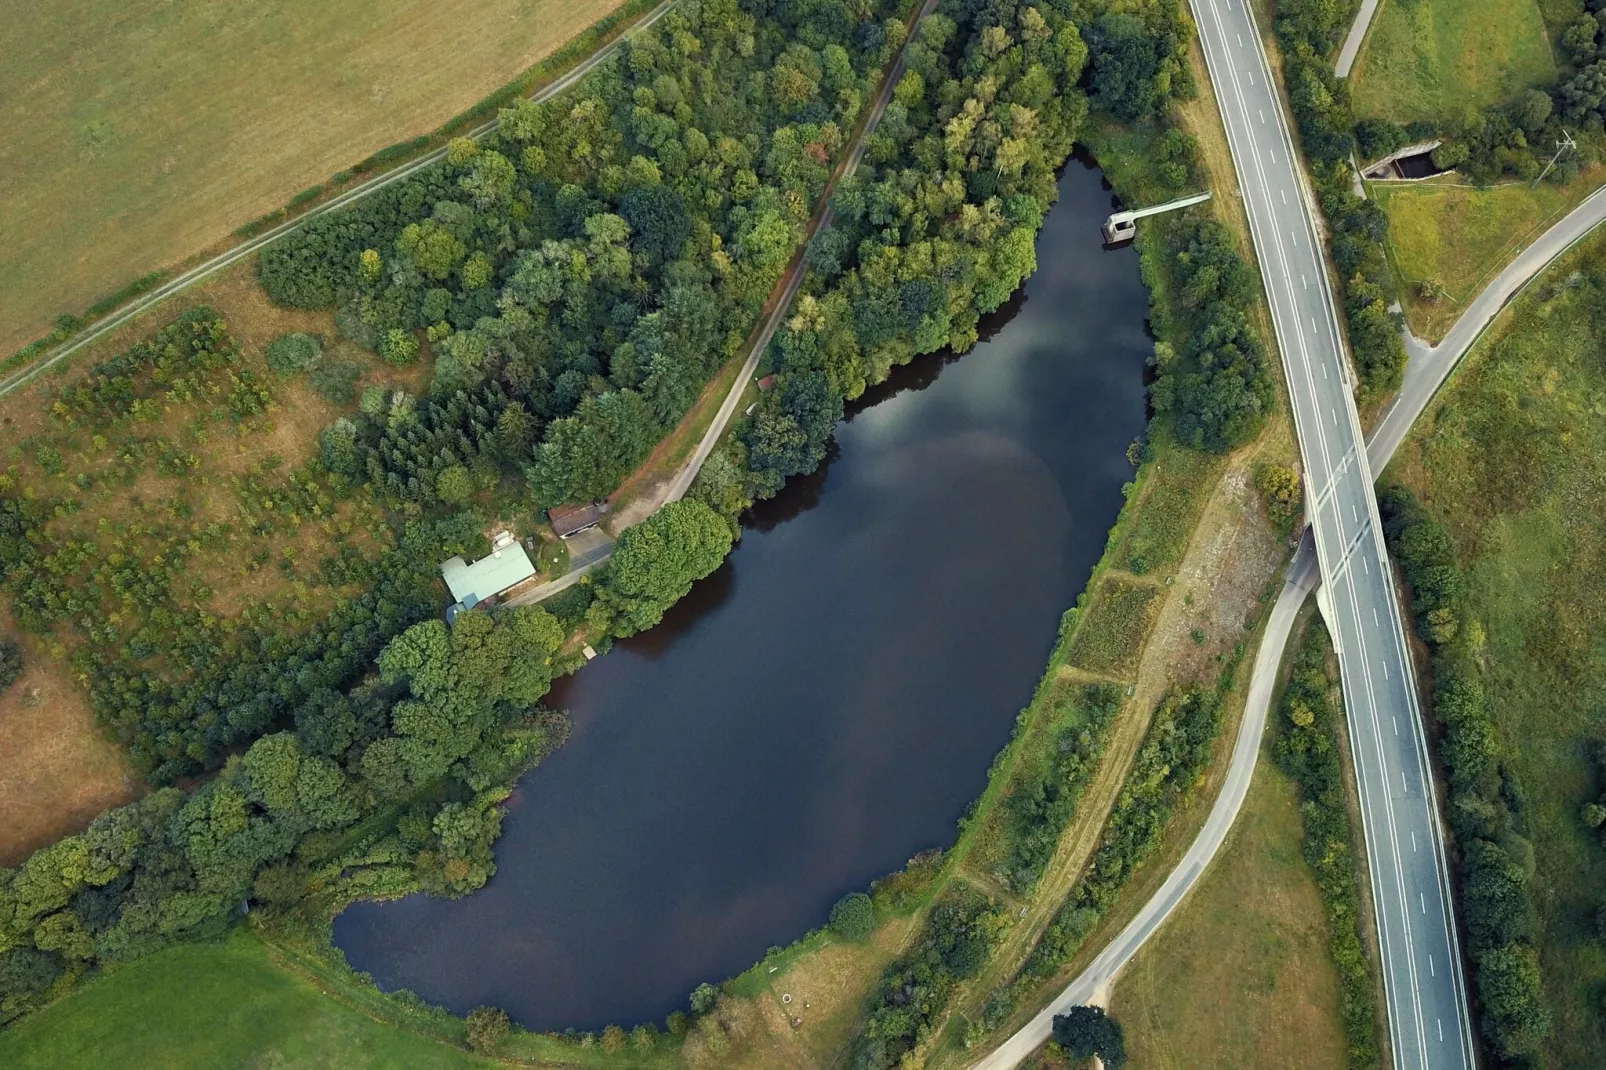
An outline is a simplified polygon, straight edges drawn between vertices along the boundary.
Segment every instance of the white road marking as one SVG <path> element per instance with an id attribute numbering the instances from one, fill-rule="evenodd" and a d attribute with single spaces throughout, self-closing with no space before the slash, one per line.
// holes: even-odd
<path id="1" fill-rule="evenodd" d="M 1324 363 L 1322 366 L 1322 371 L 1324 378 L 1324 380 L 1328 379 L 1328 375 L 1327 370 Z"/>
<path id="2" fill-rule="evenodd" d="M 1363 565 L 1363 569 L 1369 576 L 1369 564 L 1367 558 L 1363 557 L 1362 560 Z"/>
<path id="3" fill-rule="evenodd" d="M 1319 330 L 1315 316 L 1311 317 L 1311 322 L 1313 333 L 1318 333 Z"/>
<path id="4" fill-rule="evenodd" d="M 1264 126 L 1266 123 L 1265 115 L 1263 110 L 1259 110 L 1259 116 L 1261 121 Z"/>
<path id="5" fill-rule="evenodd" d="M 1330 416 L 1335 427 L 1338 426 L 1338 422 L 1336 419 L 1336 413 L 1330 405 Z"/>
<path id="6" fill-rule="evenodd" d="M 1419 891 L 1419 896 L 1420 912 L 1424 914 L 1426 913 L 1425 906 L 1425 894 Z"/>
<path id="7" fill-rule="evenodd" d="M 1388 662 L 1384 661 L 1380 663 L 1383 667 L 1383 673 L 1386 681 L 1389 679 L 1389 675 L 1387 667 L 1387 663 Z"/>
<path id="8" fill-rule="evenodd" d="M 1282 199 L 1282 204 L 1287 205 L 1286 192 L 1280 189 L 1279 193 Z"/>
<path id="9" fill-rule="evenodd" d="M 1398 736 L 1399 732 L 1398 728 L 1397 717 L 1391 714 L 1391 720 L 1393 723 L 1393 730 L 1395 735 Z"/>
<path id="10" fill-rule="evenodd" d="M 1301 276 L 1303 288 L 1308 290 L 1308 279 L 1302 272 Z"/>
<path id="11" fill-rule="evenodd" d="M 1358 524 L 1358 511 L 1352 501 L 1352 520 Z"/>
<path id="12" fill-rule="evenodd" d="M 1417 844 L 1414 829 L 1411 833 L 1411 837 L 1413 849 L 1413 853 L 1416 853 L 1417 849 Z"/>
<path id="13" fill-rule="evenodd" d="M 1439 1040 L 1442 1044 L 1443 1040 L 1442 1019 L 1436 1019 Z"/>
<path id="14" fill-rule="evenodd" d="M 1248 72 L 1249 81 L 1250 85 L 1254 85 L 1253 78 L 1253 72 Z"/>
<path id="15" fill-rule="evenodd" d="M 1401 773 L 1402 777 L 1402 791 L 1409 792 L 1409 787 L 1405 771 L 1402 769 Z"/>
<path id="16" fill-rule="evenodd" d="M 1373 606 L 1372 610 L 1374 617 L 1374 625 L 1380 625 L 1380 620 L 1379 622 L 1377 611 L 1375 606 Z"/>
<path id="17" fill-rule="evenodd" d="M 1240 34 L 1235 34 L 1239 45 L 1241 48 L 1243 45 L 1243 40 Z"/>
<path id="18" fill-rule="evenodd" d="M 1428 957 L 1428 961 L 1430 968 L 1430 975 L 1436 977 L 1436 971 L 1431 953 Z"/>
<path id="19" fill-rule="evenodd" d="M 1297 248 L 1298 242 L 1297 234 L 1293 230 L 1289 230 L 1290 238 L 1293 243 Z"/>

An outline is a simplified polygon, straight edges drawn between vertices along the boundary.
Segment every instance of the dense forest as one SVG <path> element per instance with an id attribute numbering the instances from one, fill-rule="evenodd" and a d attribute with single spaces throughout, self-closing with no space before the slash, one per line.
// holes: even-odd
<path id="1" fill-rule="evenodd" d="M 171 521 L 140 528 L 142 553 L 104 556 L 61 526 L 84 506 L 70 482 L 54 500 L 0 484 L 0 566 L 6 595 L 25 629 L 73 638 L 71 657 L 102 718 L 157 790 L 0 874 L 0 1024 L 61 991 L 92 969 L 225 928 L 246 908 L 274 916 L 325 912 L 354 897 L 418 890 L 462 895 L 488 880 L 506 785 L 562 738 L 562 721 L 538 708 L 552 677 L 577 663 L 575 636 L 602 644 L 648 627 L 728 554 L 744 508 L 819 464 L 844 403 L 919 354 L 974 345 L 981 316 L 998 308 L 1035 268 L 1034 240 L 1090 104 L 1125 122 L 1161 122 L 1173 98 L 1190 92 L 1180 5 L 944 0 L 907 41 L 908 4 L 889 0 L 687 0 L 561 99 L 507 108 L 491 137 L 454 143 L 445 160 L 344 213 L 321 217 L 262 255 L 259 280 L 278 303 L 334 310 L 341 333 L 399 369 L 432 357 L 428 390 L 372 390 L 322 434 L 316 457 L 288 474 L 261 467 L 237 482 L 240 523 L 271 534 L 306 516 L 357 516 L 364 531 L 315 566 L 281 557 L 286 574 L 317 572 L 327 604 L 287 614 L 275 606 L 225 619 L 205 610 L 186 563 L 233 546 L 233 529 L 188 518 L 175 498 Z M 741 349 L 787 264 L 802 249 L 805 289 L 765 359 L 779 384 L 704 466 L 691 495 L 623 533 L 609 567 L 547 606 L 440 621 L 437 563 L 449 555 L 483 553 L 488 497 L 533 509 L 608 495 L 685 413 L 714 372 Z M 275 388 L 251 372 L 218 314 L 203 307 L 61 387 L 53 415 L 59 427 L 103 439 L 126 486 L 150 468 L 178 479 L 194 465 L 184 450 L 134 433 L 174 404 L 197 406 L 197 428 L 257 419 Z M 1158 354 L 1157 417 L 1192 447 L 1227 450 L 1253 435 L 1271 402 L 1270 368 L 1246 321 L 1251 277 L 1218 228 L 1198 225 L 1175 263 L 1199 337 L 1185 352 Z M 882 69 L 906 45 L 907 67 L 855 173 L 832 192 L 835 224 L 802 241 Z M 940 916 L 934 954 L 910 969 L 955 968 L 983 953 L 992 908 L 965 900 Z M 1174 706 L 1183 774 L 1218 720 L 1215 696 L 1192 695 Z M 315 346 L 291 336 L 264 356 L 274 374 L 311 374 L 322 366 Z M 886 1020 L 862 1065 L 891 1060 L 921 1027 Z M 48 470 L 61 460 L 42 439 L 34 461 Z M 1191 147 L 1182 145 L 1177 180 L 1191 178 Z"/>
<path id="2" fill-rule="evenodd" d="M 273 300 L 300 308 L 335 307 L 341 332 L 405 366 L 428 345 L 435 364 L 429 394 L 415 403 L 419 419 L 399 433 L 389 411 L 371 412 L 336 429 L 328 456 L 343 475 L 372 482 L 394 500 L 436 503 L 442 472 L 461 465 L 487 483 L 505 466 L 523 472 L 542 506 L 608 495 L 688 409 L 714 371 L 740 348 L 772 289 L 803 240 L 807 224 L 884 65 L 904 42 L 903 0 L 813 0 L 787 4 L 703 0 L 678 6 L 651 31 L 635 36 L 572 93 L 507 109 L 489 138 L 453 142 L 443 163 L 381 192 L 352 211 L 320 218 L 263 253 L 260 281 Z"/>

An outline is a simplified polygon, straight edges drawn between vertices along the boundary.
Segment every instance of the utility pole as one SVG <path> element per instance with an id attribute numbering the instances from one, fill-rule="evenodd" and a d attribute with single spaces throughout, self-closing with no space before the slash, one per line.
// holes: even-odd
<path id="1" fill-rule="evenodd" d="M 1536 188 L 1540 181 L 1542 181 L 1555 164 L 1564 151 L 1571 148 L 1576 148 L 1576 143 L 1572 136 L 1563 128 L 1563 139 L 1559 141 L 1557 150 L 1539 176 L 1535 179 L 1530 188 Z"/>

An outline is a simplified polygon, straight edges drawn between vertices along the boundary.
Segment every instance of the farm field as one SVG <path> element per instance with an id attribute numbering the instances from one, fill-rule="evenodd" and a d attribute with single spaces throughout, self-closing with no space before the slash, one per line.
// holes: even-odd
<path id="1" fill-rule="evenodd" d="M 1332 963 L 1318 889 L 1301 855 L 1301 826 L 1294 784 L 1268 757 L 1261 762 L 1232 837 L 1194 893 L 1118 978 L 1112 996 L 1112 1012 L 1124 1025 L 1131 1065 L 1153 1070 L 1199 1066 L 1344 1068 L 1346 1061 L 1336 971 Z"/>
<path id="2" fill-rule="evenodd" d="M 1414 3 L 1384 0 L 1349 80 L 1356 118 L 1380 117 L 1404 123 L 1417 119 L 1445 120 L 1503 101 L 1521 89 L 1549 82 L 1556 73 L 1545 21 L 1535 0 L 1418 0 Z"/>
<path id="3" fill-rule="evenodd" d="M 615 8 L 622 0 L 449 0 L 355 0 L 337 5 L 299 0 L 264 5 L 172 4 L 161 0 L 63 0 L 59 3 L 14 5 L 0 28 L 0 135 L 0 244 L 0 356 L 46 332 L 57 314 L 82 312 L 91 302 L 150 272 L 177 263 L 224 239 L 231 231 L 379 149 L 429 130 L 483 98 Z"/>
<path id="4" fill-rule="evenodd" d="M 1556 1066 L 1601 1065 L 1606 1056 L 1600 992 L 1606 977 L 1606 951 L 1594 922 L 1606 881 L 1606 848 L 1579 817 L 1580 808 L 1602 790 L 1587 756 L 1606 728 L 1600 713 L 1606 700 L 1606 653 L 1598 639 L 1606 630 L 1606 535 L 1602 497 L 1606 481 L 1606 394 L 1602 390 L 1601 338 L 1606 336 L 1606 240 L 1597 234 L 1535 282 L 1465 360 L 1463 368 L 1407 441 L 1389 474 L 1414 489 L 1435 517 L 1447 524 L 1467 583 L 1466 620 L 1501 750 L 1524 788 L 1522 835 L 1532 843 L 1540 971 L 1554 1022 L 1544 1063 Z"/>

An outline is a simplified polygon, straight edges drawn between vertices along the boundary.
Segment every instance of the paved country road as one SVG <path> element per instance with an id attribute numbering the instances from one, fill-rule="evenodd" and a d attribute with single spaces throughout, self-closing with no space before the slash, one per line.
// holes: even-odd
<path id="1" fill-rule="evenodd" d="M 1296 551 L 1256 655 L 1245 710 L 1221 792 L 1194 843 L 1164 884 L 1105 950 L 1041 1013 L 999 1047 L 974 1065 L 981 1070 L 1009 1070 L 1050 1037 L 1053 1016 L 1097 997 L 1185 898 L 1221 847 L 1245 800 L 1260 749 L 1275 680 L 1298 607 L 1320 584 L 1314 545 L 1308 535 Z M 1510 300 L 1555 260 L 1606 220 L 1606 190 L 1603 186 L 1528 247 L 1485 288 L 1436 347 L 1406 335 L 1406 344 L 1411 356 L 1402 390 L 1367 440 L 1367 453 L 1374 472 L 1386 466 L 1411 428 L 1463 356 Z"/>
<path id="2" fill-rule="evenodd" d="M 1364 0 L 1341 48 L 1336 62 L 1335 73 L 1338 78 L 1345 78 L 1349 76 L 1370 23 L 1378 7 L 1379 0 Z"/>
<path id="3" fill-rule="evenodd" d="M 184 272 L 88 328 L 50 354 L 0 380 L 1 398 L 158 303 L 255 253 L 320 216 L 344 209 L 444 158 L 445 146 L 416 160 L 351 187 L 339 195 Z M 535 92 L 530 98 L 540 103 L 572 87 L 613 54 L 627 37 L 653 24 L 667 14 L 675 0 L 665 0 L 658 7 L 564 75 Z M 479 140 L 495 129 L 498 121 L 493 119 L 463 135 Z"/>
<path id="4" fill-rule="evenodd" d="M 1048 1035 L 1053 1012 L 1088 997 L 1116 971 L 1184 895 L 1220 844 L 1248 789 L 1278 662 L 1294 612 L 1316 579 L 1309 564 L 1314 555 L 1327 588 L 1320 602 L 1338 650 L 1352 751 L 1356 761 L 1395 1066 L 1402 1068 L 1469 1068 L 1474 1065 L 1473 1047 L 1434 786 L 1405 635 L 1372 490 L 1371 468 L 1349 384 L 1349 368 L 1310 199 L 1253 15 L 1243 0 L 1191 0 L 1242 191 L 1284 365 L 1305 471 L 1307 506 L 1314 546 L 1295 559 L 1252 673 L 1251 698 L 1226 785 L 1199 839 L 1159 893 L 1078 982 L 982 1066 L 1008 1067 Z"/>

